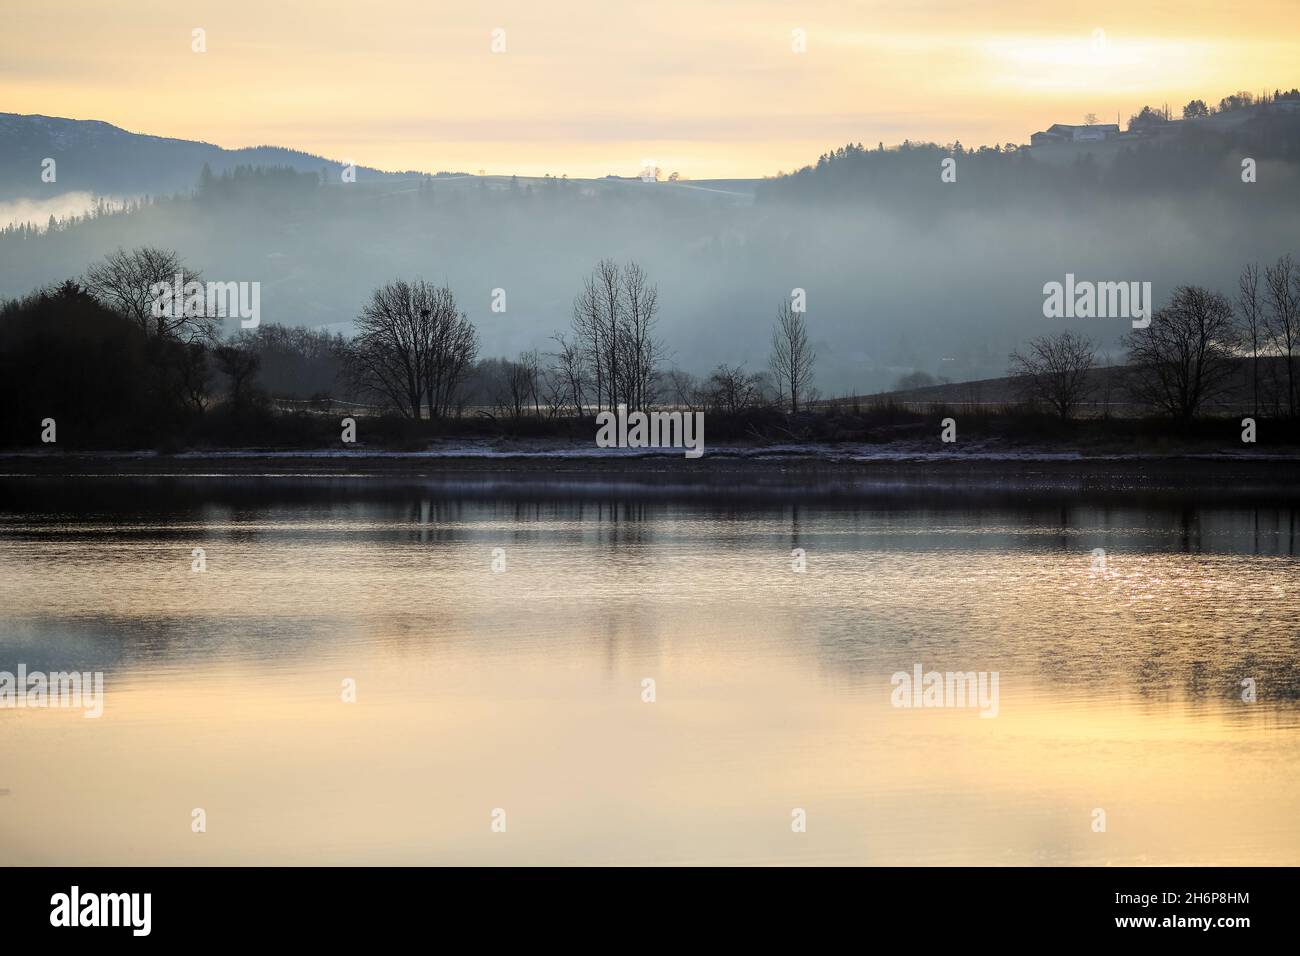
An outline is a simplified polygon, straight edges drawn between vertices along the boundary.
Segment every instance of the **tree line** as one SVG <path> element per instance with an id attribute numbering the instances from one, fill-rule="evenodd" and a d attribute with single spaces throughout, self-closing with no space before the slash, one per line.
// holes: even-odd
<path id="1" fill-rule="evenodd" d="M 223 315 L 154 309 L 154 288 L 180 275 L 200 283 L 204 274 L 172 250 L 145 247 L 111 252 L 78 276 L 0 306 L 0 399 L 8 410 L 0 438 L 5 444 L 31 444 L 31 423 L 49 417 L 77 423 L 75 434 L 87 444 L 165 445 L 206 436 L 225 441 L 256 433 L 289 397 L 305 400 L 303 412 L 336 410 L 337 404 L 417 422 L 462 420 L 466 415 L 513 421 L 582 417 L 622 404 L 636 410 L 669 403 L 730 414 L 778 404 L 796 413 L 813 397 L 813 359 L 804 316 L 784 304 L 778 309 L 769 367 L 764 373 L 723 365 L 701 379 L 667 365 L 668 352 L 657 331 L 660 314 L 659 292 L 641 265 L 602 259 L 583 280 L 574 301 L 570 329 L 554 333 L 552 351 L 529 350 L 515 358 L 481 358 L 478 332 L 448 286 L 398 278 L 375 289 L 358 312 L 352 336 L 268 323 L 223 337 Z"/>
<path id="2" fill-rule="evenodd" d="M 1300 112 L 1262 111 L 1236 125 L 1212 129 L 1200 124 L 1171 124 L 1172 114 L 1168 107 L 1146 107 L 1128 120 L 1131 131 L 1177 130 L 1179 135 L 1147 137 L 1122 142 L 1109 162 L 1099 161 L 1087 150 L 1065 165 L 1036 156 L 1034 149 L 1015 143 L 969 146 L 957 141 L 946 143 L 906 141 L 896 146 L 849 143 L 820 155 L 815 164 L 762 181 L 756 191 L 757 201 L 872 202 L 907 210 L 913 214 L 955 206 L 983 209 L 1028 202 L 1089 210 L 1101 195 L 1179 196 L 1219 191 L 1239 203 L 1263 203 L 1292 188 L 1289 178 L 1278 181 L 1277 188 L 1262 180 L 1255 192 L 1241 193 L 1238 177 L 1222 175 L 1227 160 L 1240 156 L 1290 163 L 1300 162 Z M 970 188 L 940 190 L 939 163 L 948 158 L 956 159 L 956 183 Z M 1300 100 L 1300 92 L 1277 93 L 1278 102 Z M 1248 105 L 1226 97 L 1221 107 L 1226 110 Z M 1199 117 L 1199 100 L 1187 105 Z"/>
<path id="3" fill-rule="evenodd" d="M 1133 330 L 1124 340 L 1127 352 L 1122 385 L 1131 397 L 1184 423 L 1230 398 L 1246 394 L 1253 415 L 1269 407 L 1294 419 L 1300 409 L 1300 268 L 1289 254 L 1262 268 L 1254 262 L 1244 267 L 1232 296 L 1192 284 L 1175 288 L 1167 304 L 1153 313 L 1149 326 Z M 1024 400 L 1049 406 L 1063 421 L 1072 417 L 1098 390 L 1096 345 L 1075 331 L 1068 330 L 1032 339 L 1025 349 L 1011 352 L 1008 372 Z"/>
<path id="4" fill-rule="evenodd" d="M 573 304 L 570 328 L 552 335 L 553 351 L 528 350 L 513 359 L 486 359 L 474 364 L 478 349 L 476 332 L 449 288 L 398 279 L 376 290 L 357 320 L 357 333 L 343 351 L 343 363 L 350 382 L 358 391 L 410 418 L 442 418 L 461 414 L 468 405 L 517 421 L 526 416 L 556 418 L 596 413 L 623 405 L 634 411 L 666 404 L 734 413 L 777 402 L 795 414 L 813 397 L 814 358 L 803 313 L 782 302 L 773 331 L 771 354 L 765 374 L 721 365 L 702 380 L 667 365 L 668 351 L 657 331 L 660 315 L 659 292 L 641 265 L 602 258 L 585 278 Z"/>
<path id="5" fill-rule="evenodd" d="M 7 410 L 0 438 L 6 444 L 33 444 L 33 423 L 50 417 L 74 424 L 84 444 L 130 447 L 248 439 L 271 420 L 306 422 L 287 414 L 284 399 L 307 399 L 299 415 L 349 408 L 417 423 L 576 421 L 622 404 L 634 410 L 671 407 L 735 418 L 757 413 L 800 416 L 817 402 L 814 355 L 805 314 L 788 300 L 777 306 L 766 369 L 721 364 L 702 377 L 675 367 L 658 332 L 659 291 L 639 264 L 600 259 L 577 288 L 569 327 L 552 335 L 550 351 L 528 350 L 515 358 L 481 357 L 478 332 L 448 286 L 398 278 L 375 289 L 359 310 L 353 336 L 269 323 L 222 338 L 220 315 L 157 313 L 150 289 L 180 273 L 197 282 L 203 274 L 172 251 L 147 247 L 110 253 L 80 276 L 0 306 L 0 398 Z M 1126 335 L 1126 364 L 1099 377 L 1097 348 L 1075 330 L 1037 337 L 1008 357 L 1012 384 L 1026 404 L 1047 406 L 1064 422 L 1117 377 L 1134 402 L 1183 423 L 1246 396 L 1250 409 L 1295 417 L 1300 410 L 1300 266 L 1287 254 L 1269 265 L 1247 264 L 1231 297 L 1197 285 L 1179 286 L 1145 327 Z"/>

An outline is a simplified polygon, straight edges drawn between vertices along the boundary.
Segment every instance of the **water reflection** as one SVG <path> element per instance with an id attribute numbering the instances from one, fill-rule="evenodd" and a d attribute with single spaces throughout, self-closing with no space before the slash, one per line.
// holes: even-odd
<path id="1" fill-rule="evenodd" d="M 0 483 L 0 668 L 105 670 L 105 717 L 89 722 L 58 711 L 0 711 L 0 785 L 8 788 L 0 836 L 13 862 L 440 862 L 1297 863 L 1299 856 L 1300 637 L 1295 502 L 1263 498 L 1196 505 L 1188 496 L 1002 492 L 971 495 L 797 488 L 755 495 L 509 483 L 134 479 Z M 902 711 L 889 706 L 890 674 L 919 664 L 939 670 L 1000 672 L 1002 702 L 995 721 L 958 710 Z M 493 841 L 486 822 L 494 806 L 512 813 L 509 837 Z M 194 805 L 222 824 L 198 838 L 187 829 Z M 809 833 L 790 834 L 791 807 L 809 810 Z M 357 680 L 358 704 L 340 702 L 342 679 Z M 1106 807 L 1109 832 L 1092 833 L 1091 811 Z M 191 573 L 191 548 L 206 549 L 207 572 Z M 641 702 L 644 678 L 656 680 L 657 702 Z M 792 571 L 793 550 L 805 549 L 806 572 Z M 1242 701 L 1247 678 L 1259 696 Z"/>

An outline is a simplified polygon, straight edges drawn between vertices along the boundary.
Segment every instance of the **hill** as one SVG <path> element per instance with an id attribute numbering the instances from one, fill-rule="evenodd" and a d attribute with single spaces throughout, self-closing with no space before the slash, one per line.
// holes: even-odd
<path id="1" fill-rule="evenodd" d="M 192 189 L 205 165 L 216 175 L 243 166 L 275 166 L 319 174 L 323 168 L 341 168 L 340 161 L 296 150 L 269 145 L 229 150 L 212 144 L 130 132 L 106 122 L 0 112 L 0 201 L 44 198 L 76 190 L 110 196 L 157 195 Z M 393 179 L 411 175 L 357 167 L 357 181 Z M 42 163 L 47 157 L 56 160 L 56 182 L 42 181 Z"/>

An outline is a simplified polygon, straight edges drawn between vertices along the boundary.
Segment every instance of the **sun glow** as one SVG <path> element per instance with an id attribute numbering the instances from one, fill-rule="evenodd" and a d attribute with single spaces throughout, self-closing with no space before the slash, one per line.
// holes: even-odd
<path id="1" fill-rule="evenodd" d="M 383 168 L 582 176 L 635 175 L 644 156 L 690 178 L 768 175 L 812 161 L 824 149 L 850 141 L 1025 142 L 1033 131 L 1092 112 L 1109 119 L 1137 112 L 1144 105 L 1218 99 L 1242 88 L 1258 92 L 1300 83 L 1300 31 L 1293 27 L 1294 0 L 1263 0 L 1235 10 L 1209 0 L 1184 0 L 1175 21 L 1125 0 L 1094 0 L 1086 15 L 1030 0 L 869 4 L 858 10 L 825 0 L 810 0 L 796 9 L 768 0 L 701 10 L 684 0 L 665 0 L 652 9 L 587 0 L 561 0 L 561 15 L 523 0 L 498 0 L 489 18 L 472 9 L 434 9 L 421 0 L 373 0 L 363 9 L 308 0 L 227 0 L 205 17 L 206 53 L 191 51 L 191 22 L 154 3 L 124 10 L 97 0 L 62 0 L 60 18 L 27 4 L 8 11 L 0 42 L 4 111 L 106 120 L 133 131 L 213 142 L 229 148 L 270 142 Z M 508 39 L 503 53 L 491 52 L 491 31 L 500 25 Z M 806 31 L 806 48 L 791 49 L 794 28 Z M 64 29 L 68 19 L 85 25 L 77 34 Z"/>

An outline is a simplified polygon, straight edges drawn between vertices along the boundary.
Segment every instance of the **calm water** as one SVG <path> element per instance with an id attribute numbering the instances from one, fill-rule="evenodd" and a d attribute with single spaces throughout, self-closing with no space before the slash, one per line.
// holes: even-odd
<path id="1" fill-rule="evenodd" d="M 194 863 L 576 863 L 1157 864 L 1300 863 L 1300 534 L 1294 502 L 1197 503 L 1067 495 L 727 496 L 636 487 L 598 489 L 283 479 L 11 481 L 0 482 L 0 669 L 104 671 L 104 715 L 86 720 L 78 710 L 0 709 L 0 862 L 21 864 Z M 894 708 L 891 674 L 924 670 L 999 672 L 998 716 L 988 719 L 969 708 Z M 206 811 L 207 832 L 191 832 L 192 809 Z M 205 549 L 207 571 L 192 572 L 192 548 Z M 806 811 L 806 833 L 791 832 L 794 808 Z M 491 832 L 494 809 L 505 810 L 506 833 Z M 792 571 L 792 549 L 806 552 L 806 572 Z M 356 681 L 356 703 L 342 701 L 344 680 Z M 1254 679 L 1257 701 L 1242 701 L 1244 679 Z M 654 679 L 654 703 L 643 702 L 644 679 Z"/>

